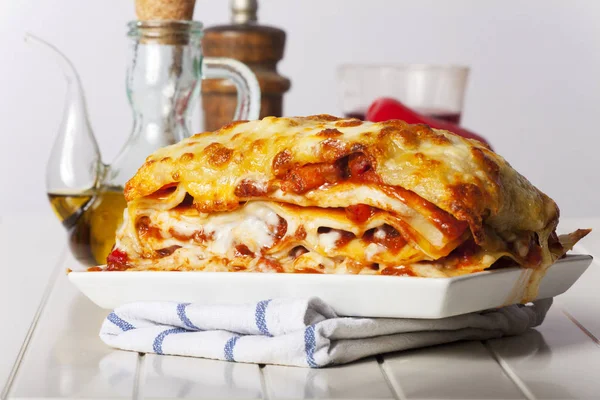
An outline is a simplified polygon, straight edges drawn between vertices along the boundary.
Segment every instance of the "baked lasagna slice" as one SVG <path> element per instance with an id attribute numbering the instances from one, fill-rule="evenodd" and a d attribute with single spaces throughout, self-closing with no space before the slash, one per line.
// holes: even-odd
<path id="1" fill-rule="evenodd" d="M 506 265 L 518 265 L 542 272 L 567 250 L 555 232 L 559 215 L 556 204 L 511 167 L 506 161 L 481 143 L 423 125 L 412 125 L 399 121 L 375 123 L 320 115 L 311 117 L 279 118 L 269 117 L 259 121 L 233 123 L 213 133 L 201 133 L 153 153 L 125 187 L 127 206 L 123 223 L 117 233 L 116 246 L 107 263 L 107 270 L 248 271 L 261 272 L 369 274 L 439 277 L 455 276 Z M 578 231 L 562 239 L 571 246 L 588 232 Z"/>

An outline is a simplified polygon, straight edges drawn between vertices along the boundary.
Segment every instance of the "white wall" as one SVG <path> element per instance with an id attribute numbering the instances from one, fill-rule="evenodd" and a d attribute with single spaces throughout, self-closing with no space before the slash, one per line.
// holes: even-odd
<path id="1" fill-rule="evenodd" d="M 565 216 L 599 216 L 600 176 L 597 155 L 600 141 L 600 1 L 498 0 L 491 1 L 463 0 L 446 1 L 420 0 L 262 0 L 260 20 L 285 28 L 288 33 L 288 47 L 279 69 L 293 80 L 293 88 L 286 98 L 285 114 L 339 113 L 336 94 L 335 69 L 338 64 L 348 62 L 392 63 L 415 62 L 458 63 L 471 65 L 472 70 L 463 119 L 464 125 L 489 138 L 498 152 L 538 186 L 556 199 Z M 0 210 L 24 210 L 47 207 L 44 186 L 44 166 L 61 116 L 64 86 L 60 71 L 21 39 L 25 31 L 31 31 L 53 43 L 68 54 L 79 70 L 86 90 L 91 117 L 105 160 L 111 159 L 130 131 L 131 117 L 124 90 L 125 67 L 127 62 L 126 22 L 134 18 L 133 0 L 82 1 L 78 0 L 0 1 L 0 47 L 2 54 L 0 65 L 0 155 L 1 194 Z M 228 20 L 227 0 L 197 0 L 195 18 L 211 25 Z"/>

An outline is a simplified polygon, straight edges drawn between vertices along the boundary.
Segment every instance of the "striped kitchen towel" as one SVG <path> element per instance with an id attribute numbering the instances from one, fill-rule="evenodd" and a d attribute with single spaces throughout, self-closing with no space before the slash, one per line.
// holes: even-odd
<path id="1" fill-rule="evenodd" d="M 245 305 L 204 305 L 164 302 L 138 302 L 121 306 L 108 315 L 101 328 L 100 337 L 109 346 L 138 352 L 189 356 L 243 362 L 299 366 L 315 368 L 346 363 L 365 357 L 384 353 L 464 340 L 481 340 L 519 334 L 541 323 L 552 303 L 552 299 L 541 300 L 529 305 L 514 305 L 498 309 L 435 320 L 339 317 L 329 306 L 319 299 L 273 299 Z"/>

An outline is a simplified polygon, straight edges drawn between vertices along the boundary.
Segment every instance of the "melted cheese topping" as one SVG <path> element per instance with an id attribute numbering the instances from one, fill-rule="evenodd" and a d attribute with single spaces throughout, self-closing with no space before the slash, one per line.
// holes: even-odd
<path id="1" fill-rule="evenodd" d="M 250 179 L 264 189 L 280 171 L 290 166 L 331 162 L 354 153 L 364 154 L 370 159 L 377 174 L 385 184 L 410 190 L 460 220 L 468 222 L 478 243 L 483 243 L 488 237 L 484 222 L 496 232 L 539 231 L 558 218 L 557 208 L 553 201 L 534 187 L 502 158 L 477 141 L 465 139 L 446 131 L 431 129 L 423 125 L 410 125 L 400 121 L 390 121 L 377 123 L 338 119 L 330 116 L 310 116 L 312 117 L 282 118 L 268 117 L 259 121 L 233 123 L 214 133 L 202 133 L 157 151 L 150 157 L 126 186 L 125 195 L 129 202 L 151 195 L 166 185 L 180 184 L 193 196 L 197 205 L 207 211 L 224 211 L 236 208 L 241 200 L 239 186 L 245 179 Z M 322 207 L 318 199 L 311 199 L 308 194 L 302 197 L 305 205 Z"/>

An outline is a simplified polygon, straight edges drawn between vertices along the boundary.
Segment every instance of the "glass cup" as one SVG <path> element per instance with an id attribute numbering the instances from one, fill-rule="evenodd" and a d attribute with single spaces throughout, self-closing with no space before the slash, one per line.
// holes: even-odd
<path id="1" fill-rule="evenodd" d="M 460 123 L 464 97 L 469 71 L 468 66 L 448 65 L 410 64 L 400 65 L 364 65 L 355 64 L 340 66 L 338 70 L 338 88 L 342 111 L 345 116 L 364 119 L 368 108 L 373 101 L 382 97 L 388 97 L 396 99 L 417 112 L 427 116 L 458 124 Z"/>

